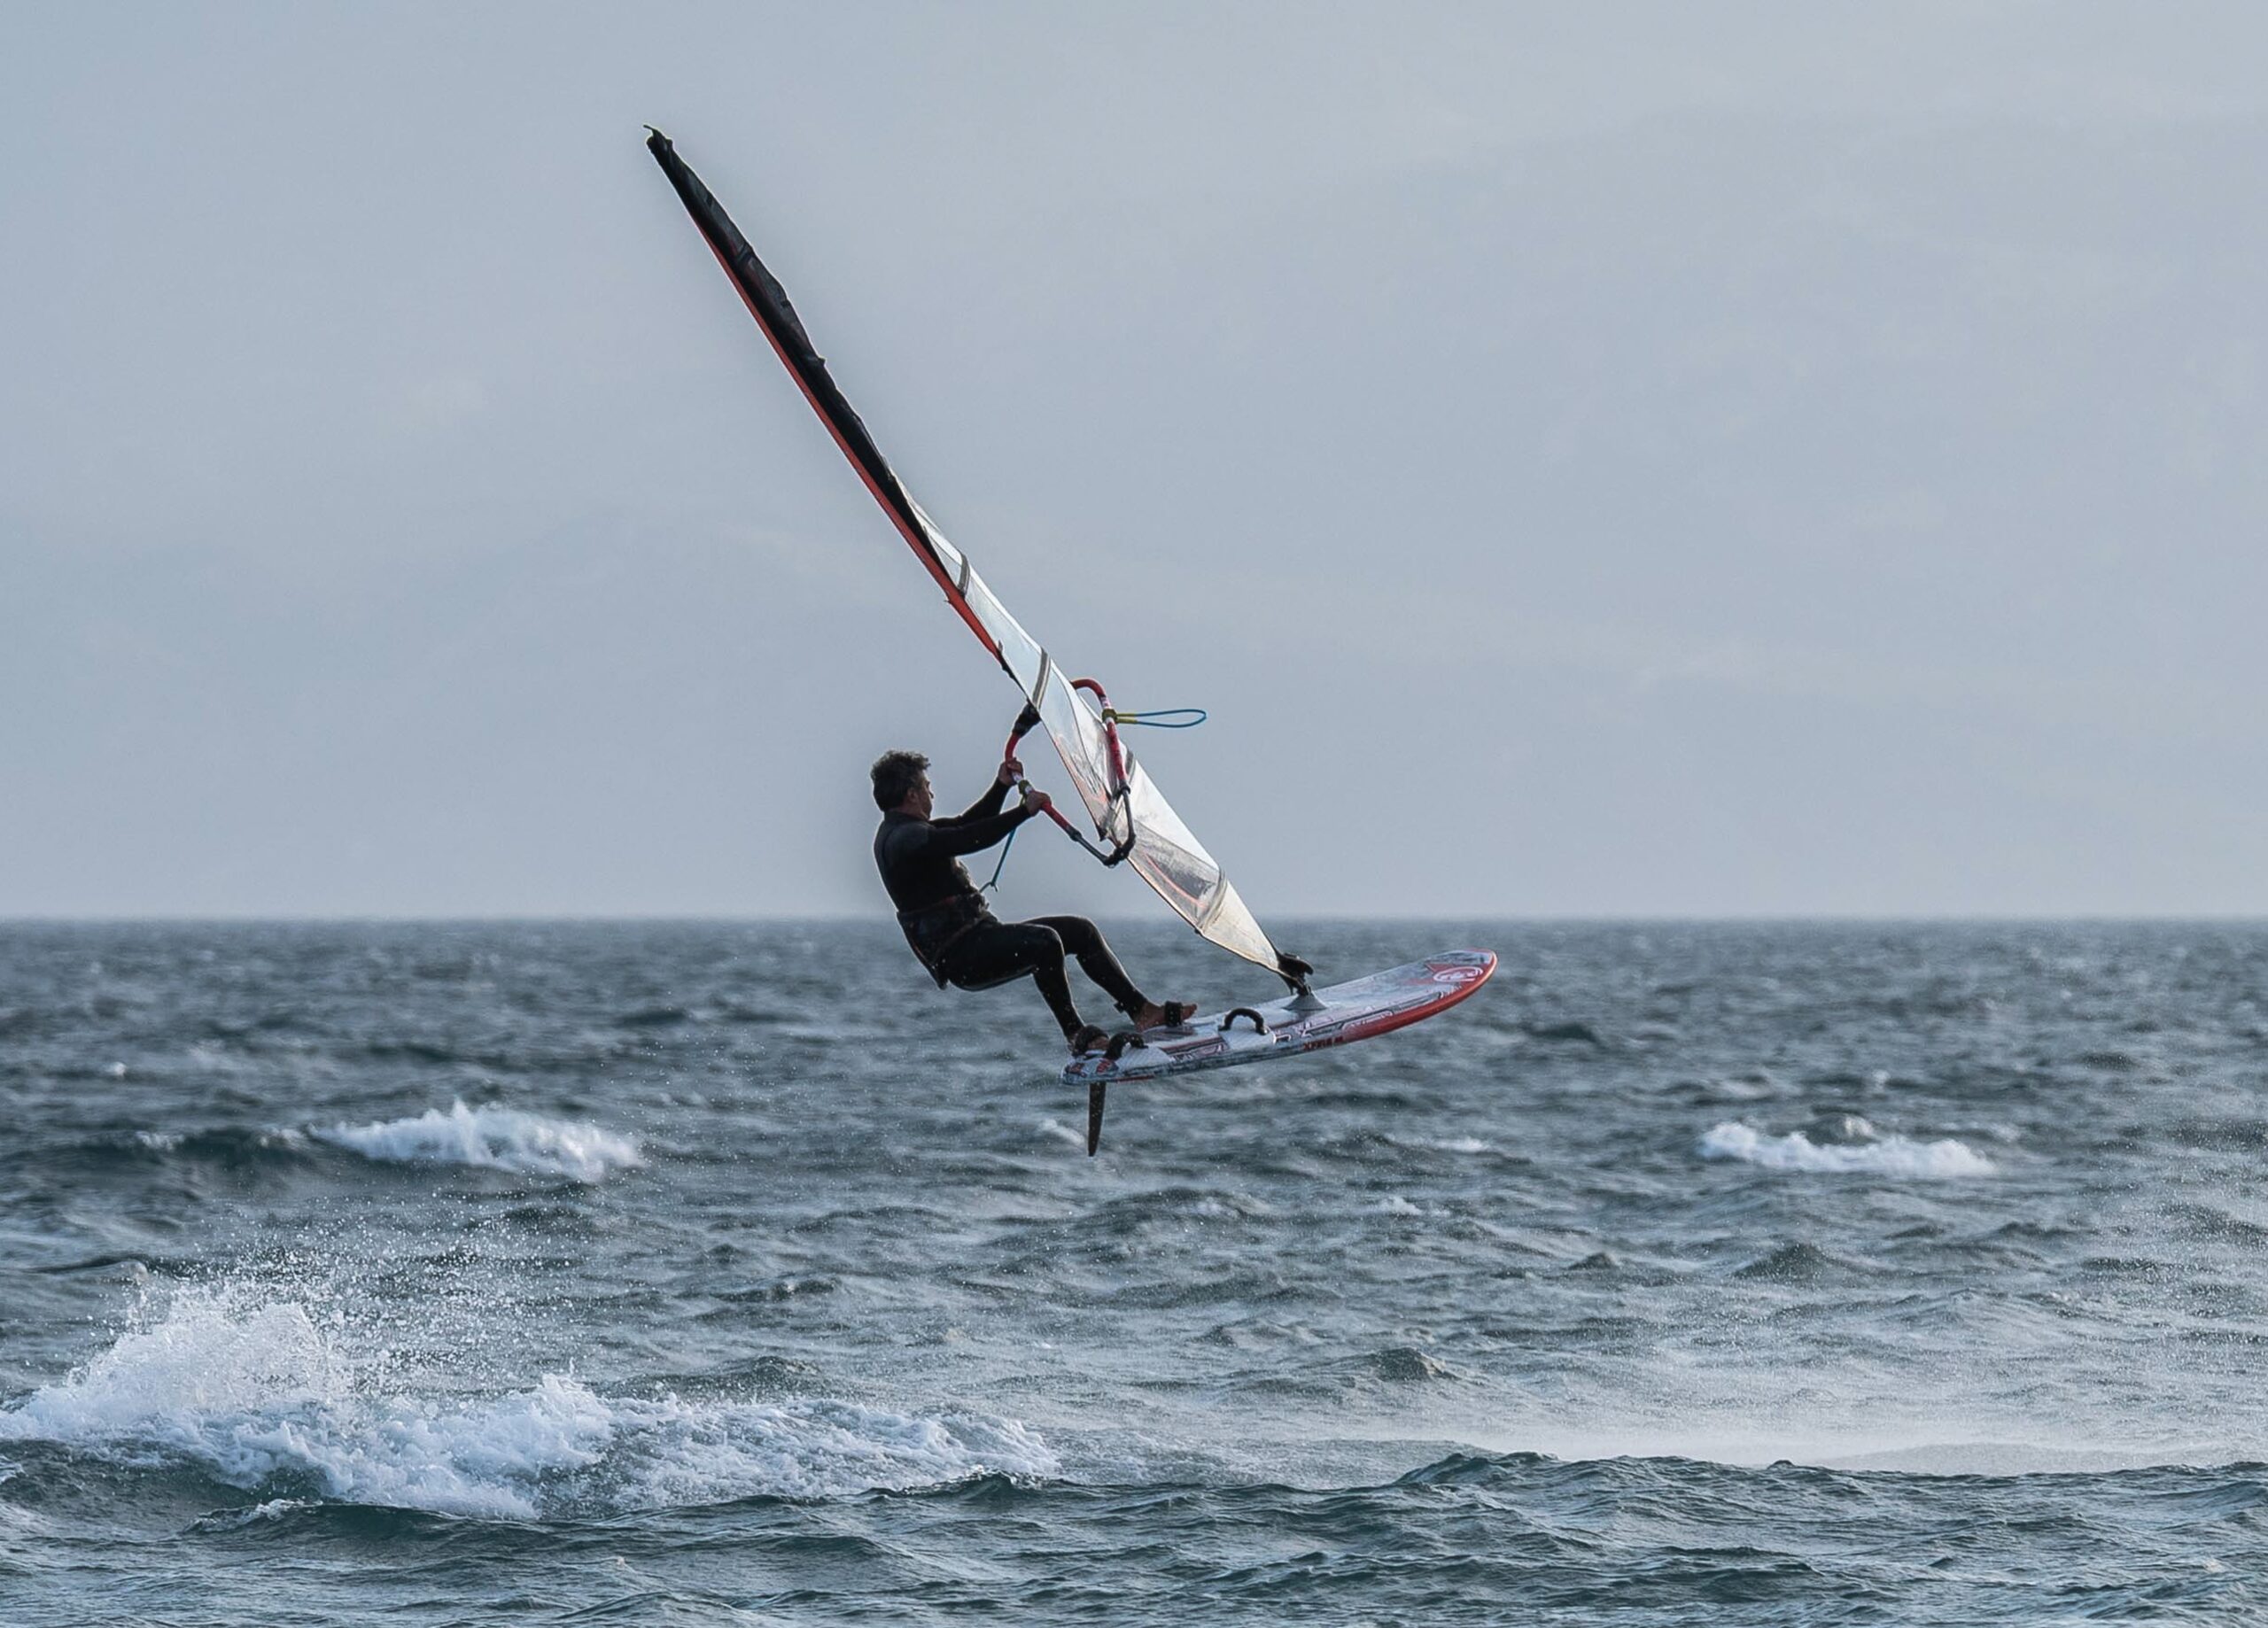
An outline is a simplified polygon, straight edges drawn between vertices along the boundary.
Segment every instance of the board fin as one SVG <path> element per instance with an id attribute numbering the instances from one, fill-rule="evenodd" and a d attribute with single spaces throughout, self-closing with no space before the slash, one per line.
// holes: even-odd
<path id="1" fill-rule="evenodd" d="M 1095 1157 L 1099 1148 L 1106 1103 L 1107 1083 L 1101 1081 L 1096 1081 L 1089 1084 L 1086 1151 L 1089 1157 Z"/>

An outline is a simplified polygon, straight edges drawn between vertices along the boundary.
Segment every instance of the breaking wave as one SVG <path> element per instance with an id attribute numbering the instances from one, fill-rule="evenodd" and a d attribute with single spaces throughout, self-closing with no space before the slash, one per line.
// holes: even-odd
<path id="1" fill-rule="evenodd" d="M 589 1123 L 553 1119 L 499 1105 L 469 1109 L 460 1099 L 447 1111 L 430 1110 L 421 1115 L 357 1127 L 341 1125 L 315 1132 L 322 1140 L 382 1162 L 453 1164 L 561 1177 L 588 1183 L 643 1163 L 637 1140 Z"/>
<path id="2" fill-rule="evenodd" d="M 1867 1139 L 1846 1143 L 1815 1143 L 1799 1130 L 1777 1136 L 1766 1136 L 1741 1121 L 1720 1122 L 1700 1138 L 1697 1150 L 1703 1158 L 1744 1162 L 1767 1169 L 1845 1174 L 1868 1174 L 1923 1178 L 1955 1178 L 1992 1174 L 1996 1167 L 1991 1161 L 1960 1141 L 1948 1138 L 1922 1143 L 1897 1134 L 1878 1137 L 1860 1120 L 1855 1126 Z"/>
<path id="3" fill-rule="evenodd" d="M 720 1503 L 754 1497 L 821 1499 L 950 1485 L 991 1474 L 1052 1477 L 1060 1467 L 1045 1443 L 1020 1422 L 975 1415 L 910 1415 L 850 1403 L 605 1396 L 576 1378 L 548 1374 L 534 1386 L 484 1397 L 392 1395 L 357 1382 L 357 1367 L 305 1304 L 222 1287 L 180 1291 L 79 1371 L 0 1412 L 0 1441 L 50 1442 L 131 1469 L 188 1462 L 225 1484 L 276 1500 L 307 1497 L 474 1517 L 518 1519 Z"/>

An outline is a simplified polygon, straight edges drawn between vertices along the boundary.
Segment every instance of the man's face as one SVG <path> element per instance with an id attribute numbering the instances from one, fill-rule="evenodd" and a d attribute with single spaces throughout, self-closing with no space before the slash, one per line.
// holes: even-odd
<path id="1" fill-rule="evenodd" d="M 918 778 L 911 799 L 913 810 L 921 818 L 926 819 L 930 817 L 934 806 L 932 791 L 928 776 L 925 772 Z"/>

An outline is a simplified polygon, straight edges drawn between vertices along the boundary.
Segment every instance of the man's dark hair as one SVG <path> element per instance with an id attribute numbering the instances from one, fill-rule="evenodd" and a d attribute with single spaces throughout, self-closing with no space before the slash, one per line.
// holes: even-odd
<path id="1" fill-rule="evenodd" d="M 913 791 L 929 766 L 929 760 L 923 754 L 897 749 L 882 755 L 871 767 L 874 798 L 879 809 L 888 811 L 897 808 Z"/>

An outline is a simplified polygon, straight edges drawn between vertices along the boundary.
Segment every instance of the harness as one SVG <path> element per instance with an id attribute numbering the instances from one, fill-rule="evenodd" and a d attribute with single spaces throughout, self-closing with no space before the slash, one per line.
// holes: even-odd
<path id="1" fill-rule="evenodd" d="M 943 965 L 947 953 L 971 932 L 994 919 L 978 894 L 956 892 L 926 904 L 897 911 L 897 919 L 911 950 L 941 989 L 950 982 Z"/>

